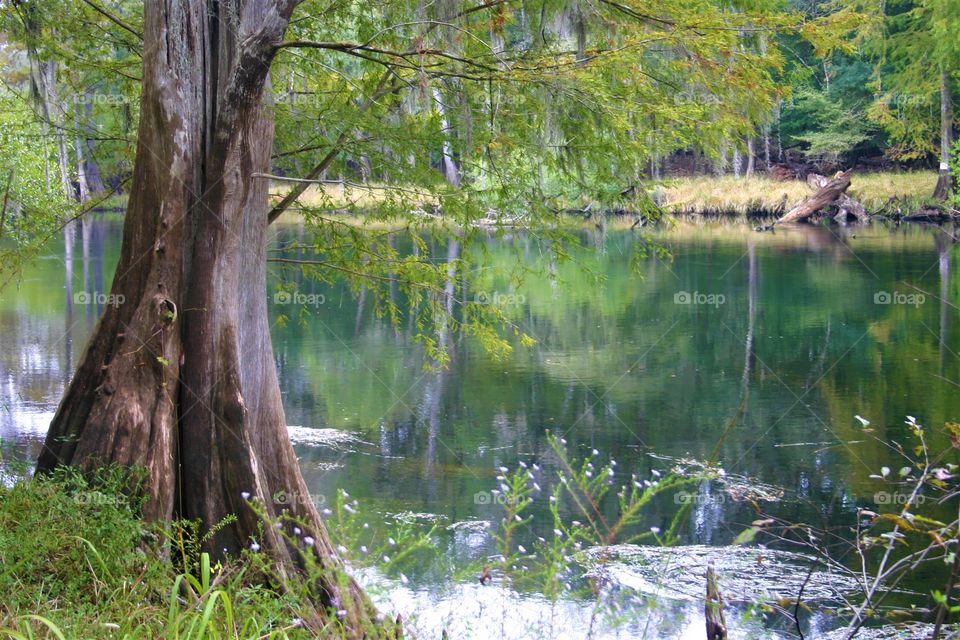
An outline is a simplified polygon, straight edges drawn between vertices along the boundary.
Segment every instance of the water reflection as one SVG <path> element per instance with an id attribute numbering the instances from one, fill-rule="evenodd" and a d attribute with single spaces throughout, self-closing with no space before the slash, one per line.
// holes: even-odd
<path id="1" fill-rule="evenodd" d="M 809 226 L 767 235 L 736 227 L 680 226 L 657 237 L 671 249 L 672 259 L 646 259 L 641 274 L 631 273 L 630 258 L 637 234 L 593 227 L 573 261 L 556 261 L 541 240 L 521 233 L 488 242 L 486 270 L 449 275 L 442 295 L 448 308 L 480 291 L 520 294 L 506 310 L 512 322 L 539 341 L 527 349 L 513 336 L 514 355 L 498 361 L 475 342 L 439 325 L 435 338 L 449 346 L 450 366 L 434 372 L 416 337 L 414 311 L 397 328 L 376 315 L 371 291 L 319 284 L 289 272 L 300 292 L 322 294 L 326 303 L 272 331 L 279 377 L 289 424 L 356 432 L 358 439 L 297 447 L 307 481 L 317 494 L 331 496 L 338 486 L 380 513 L 432 513 L 448 522 L 498 522 L 500 507 L 476 502 L 475 495 L 495 487 L 496 468 L 536 460 L 549 475 L 556 460 L 547 443 L 547 431 L 564 434 L 574 452 L 597 450 L 619 462 L 617 482 L 670 465 L 657 455 L 717 462 L 728 471 L 785 489 L 779 516 L 843 522 L 857 505 L 870 506 L 877 487 L 868 474 L 900 462 L 874 437 L 907 439 L 902 417 L 915 414 L 936 439 L 943 421 L 960 419 L 960 336 L 956 319 L 960 289 L 955 273 L 956 243 L 951 231 L 918 228 L 853 230 Z M 76 294 L 107 291 L 119 250 L 120 220 L 103 217 L 65 228 L 63 242 L 29 269 L 21 286 L 0 295 L 1 437 L 34 454 L 83 345 L 103 307 L 100 297 L 81 304 Z M 704 483 L 684 528 L 685 543 L 726 545 L 755 515 L 749 504 L 723 498 L 722 488 Z M 495 552 L 488 535 L 451 530 L 439 542 L 450 556 L 485 557 Z M 508 274 L 518 252 L 530 261 L 543 260 L 543 275 L 514 290 Z M 651 504 L 642 526 L 667 528 L 679 506 L 668 496 Z M 428 247 L 434 259 L 454 260 L 463 252 L 462 239 L 451 237 Z M 307 233 L 301 224 L 277 228 L 277 245 L 302 247 Z M 532 536 L 547 532 L 546 495 L 535 504 Z M 926 293 L 922 304 L 900 303 L 894 294 Z M 402 251 L 419 251 L 400 234 L 386 240 Z M 387 295 L 403 309 L 405 296 L 393 285 Z M 855 415 L 867 416 L 876 432 L 865 434 Z M 580 267 L 585 264 L 604 276 L 602 286 Z M 284 249 L 286 257 L 309 258 L 302 248 Z"/>

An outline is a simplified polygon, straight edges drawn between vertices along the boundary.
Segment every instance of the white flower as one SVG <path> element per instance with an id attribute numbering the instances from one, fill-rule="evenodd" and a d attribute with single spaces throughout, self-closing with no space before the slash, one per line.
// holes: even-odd
<path id="1" fill-rule="evenodd" d="M 250 548 L 253 552 L 259 552 L 261 548 L 260 545 L 255 542 L 251 543 Z"/>
<path id="2" fill-rule="evenodd" d="M 298 527 L 294 527 L 293 532 L 295 535 L 299 536 L 302 532 L 300 528 Z"/>
<path id="3" fill-rule="evenodd" d="M 306 536 L 305 538 L 304 536 L 304 543 L 308 546 L 313 546 L 315 542 L 314 538 L 310 536 Z"/>
<path id="4" fill-rule="evenodd" d="M 654 535 L 656 535 L 660 533 L 660 528 L 655 526 L 653 527 L 651 527 L 650 530 Z"/>
<path id="5" fill-rule="evenodd" d="M 409 583 L 409 580 L 405 574 L 401 573 L 400 575 L 400 579 L 401 583 L 405 585 Z"/>
<path id="6" fill-rule="evenodd" d="M 651 472 L 653 476 L 658 478 L 661 477 L 661 473 L 658 470 L 654 469 L 650 471 Z"/>
<path id="7" fill-rule="evenodd" d="M 394 546 L 396 545 L 396 541 L 391 537 L 388 538 L 388 543 L 390 546 Z"/>
<path id="8" fill-rule="evenodd" d="M 242 492 L 241 493 L 241 497 L 245 500 L 249 500 L 250 496 L 251 496 L 250 492 L 244 491 Z"/>
<path id="9" fill-rule="evenodd" d="M 599 455 L 599 451 L 595 448 L 591 452 L 593 456 L 597 456 Z"/>

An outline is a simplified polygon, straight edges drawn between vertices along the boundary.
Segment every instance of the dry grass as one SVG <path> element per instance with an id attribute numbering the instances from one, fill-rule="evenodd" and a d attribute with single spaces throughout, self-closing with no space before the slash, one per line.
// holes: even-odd
<path id="1" fill-rule="evenodd" d="M 310 186 L 299 198 L 300 204 L 307 207 L 322 209 L 370 208 L 403 198 L 408 201 L 426 202 L 430 199 L 426 191 L 401 186 L 372 183 L 367 185 L 353 184 L 330 183 L 328 184 Z M 271 186 L 270 193 L 271 204 L 277 202 L 290 191 L 290 185 L 283 183 L 276 183 Z"/>
<path id="2" fill-rule="evenodd" d="M 751 211 L 789 209 L 814 193 L 804 180 L 776 181 L 763 176 L 748 178 L 699 176 L 686 178 L 669 179 L 662 188 L 665 207 L 670 213 L 726 213 L 743 215 Z M 434 201 L 426 191 L 407 187 L 379 184 L 361 185 L 332 183 L 321 186 L 310 186 L 298 200 L 303 206 L 342 212 L 348 209 L 357 212 L 378 207 L 402 199 L 427 205 Z M 932 194 L 938 176 L 934 172 L 888 173 L 853 174 L 850 194 L 862 201 L 870 212 L 879 209 L 893 196 L 913 200 L 921 200 Z M 271 201 L 276 202 L 290 189 L 288 184 L 276 183 L 271 190 Z M 299 218 L 295 209 L 283 217 L 288 220 Z M 365 217 L 361 214 L 354 213 L 361 220 Z"/>
<path id="3" fill-rule="evenodd" d="M 743 214 L 750 210 L 772 210 L 784 206 L 788 209 L 811 196 L 812 190 L 803 180 L 777 181 L 764 177 L 745 178 L 700 176 L 670 180 L 664 188 L 665 204 L 668 210 L 694 212 L 711 211 Z M 933 172 L 914 172 L 910 173 L 885 173 L 853 174 L 850 195 L 862 201 L 869 211 L 882 207 L 893 196 L 912 199 L 920 199 L 931 196 L 938 176 Z"/>

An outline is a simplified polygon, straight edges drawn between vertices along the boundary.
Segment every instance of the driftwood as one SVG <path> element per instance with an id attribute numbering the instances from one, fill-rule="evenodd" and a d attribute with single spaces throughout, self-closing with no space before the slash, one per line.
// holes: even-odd
<path id="1" fill-rule="evenodd" d="M 707 580 L 705 610 L 707 640 L 727 640 L 727 630 L 723 608 L 723 598 L 719 589 L 718 580 L 712 564 L 708 566 L 706 576 Z"/>
<path id="2" fill-rule="evenodd" d="M 812 197 L 795 207 L 780 218 L 776 224 L 800 222 L 832 205 L 837 204 L 839 208 L 837 219 L 842 222 L 848 220 L 851 216 L 862 222 L 868 221 L 869 216 L 861 203 L 849 196 L 846 192 L 852 183 L 847 173 L 839 172 L 832 180 L 816 174 L 810 174 L 807 178 L 807 184 L 818 191 Z"/>

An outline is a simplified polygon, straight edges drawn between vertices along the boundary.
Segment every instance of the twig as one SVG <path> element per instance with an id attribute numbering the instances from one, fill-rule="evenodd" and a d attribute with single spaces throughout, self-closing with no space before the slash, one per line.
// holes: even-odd
<path id="1" fill-rule="evenodd" d="M 2 208 L 0 208 L 0 237 L 2 239 L 5 220 L 9 199 L 9 194 L 15 173 L 15 169 L 11 169 L 9 173 L 3 197 Z"/>

